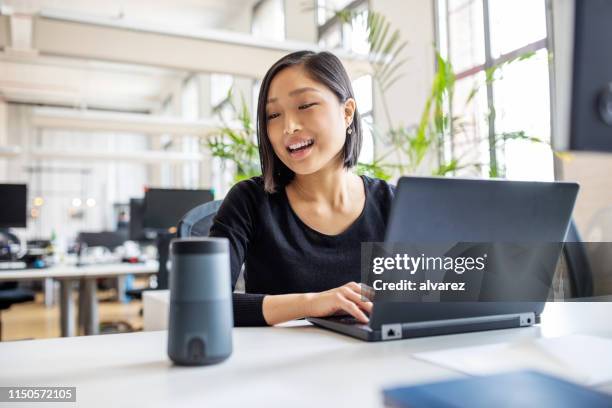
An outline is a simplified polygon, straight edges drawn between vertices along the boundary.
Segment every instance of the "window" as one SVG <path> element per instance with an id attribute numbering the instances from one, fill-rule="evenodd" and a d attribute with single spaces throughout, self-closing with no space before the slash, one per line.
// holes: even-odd
<path id="1" fill-rule="evenodd" d="M 181 118 L 188 120 L 195 120 L 199 119 L 199 92 L 198 85 L 197 76 L 191 76 L 183 85 L 181 96 Z"/>
<path id="2" fill-rule="evenodd" d="M 197 75 L 193 75 L 184 83 L 181 95 L 181 115 L 183 119 L 190 120 L 198 120 L 200 116 L 199 79 Z M 186 187 L 197 188 L 199 183 L 199 165 L 196 161 L 182 164 L 182 185 Z M 197 136 L 185 135 L 179 141 L 180 145 L 179 149 L 187 153 L 200 153 L 199 140 Z"/>
<path id="3" fill-rule="evenodd" d="M 230 91 L 234 85 L 234 76 L 226 74 L 210 74 L 210 103 L 213 109 L 220 108 L 218 113 L 222 119 L 229 122 L 235 118 L 235 114 L 230 106 L 226 104 L 222 104 L 227 98 Z M 211 183 L 217 197 L 221 197 L 225 196 L 229 186 L 233 185 L 233 175 L 234 169 L 231 164 L 229 166 L 225 166 L 220 158 L 213 158 L 211 165 Z"/>
<path id="4" fill-rule="evenodd" d="M 319 39 L 319 47 L 329 49 L 342 49 L 366 55 L 369 51 L 367 28 L 368 4 L 366 0 L 358 0 L 354 1 L 346 0 L 317 0 L 317 16 Z M 350 11 L 355 16 L 350 24 L 345 24 L 336 16 L 336 12 L 341 10 Z"/>
<path id="5" fill-rule="evenodd" d="M 483 163 L 481 167 L 475 167 L 479 176 L 498 175 L 513 179 L 550 180 L 554 178 L 552 153 L 548 144 L 550 140 L 550 98 L 546 16 L 546 0 L 437 0 L 438 18 L 438 45 L 443 56 L 450 60 L 457 75 L 456 87 L 450 109 L 453 115 L 462 118 L 460 131 L 455 127 L 451 136 L 450 149 L 455 157 L 460 157 L 464 163 Z M 522 139 L 504 138 L 503 135 L 519 135 L 522 131 L 526 136 L 540 138 L 545 143 L 540 143 Z M 499 65 L 503 66 L 496 71 L 495 80 L 487 84 L 485 73 L 488 69 Z M 470 103 L 465 103 L 475 85 L 480 89 Z M 532 55 L 522 61 L 516 57 Z"/>
<path id="6" fill-rule="evenodd" d="M 224 120 L 232 120 L 234 114 L 230 106 L 226 105 L 221 106 L 223 102 L 227 100 L 228 95 L 234 84 L 234 79 L 232 75 L 224 74 L 210 74 L 210 102 L 213 109 L 218 108 L 222 109 L 218 112 Z"/>

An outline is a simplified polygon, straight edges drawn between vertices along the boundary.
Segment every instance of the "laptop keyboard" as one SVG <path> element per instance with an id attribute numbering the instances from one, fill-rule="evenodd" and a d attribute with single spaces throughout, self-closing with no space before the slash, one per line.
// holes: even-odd
<path id="1" fill-rule="evenodd" d="M 361 322 L 354 317 L 352 316 L 330 316 L 332 317 L 327 317 L 324 319 L 328 320 L 343 324 L 352 325 L 363 327 L 368 327 L 368 325 Z"/>
<path id="2" fill-rule="evenodd" d="M 328 319 L 339 323 L 354 325 L 352 324 L 358 324 L 360 323 L 355 317 L 351 316 L 342 316 L 340 317 L 331 317 Z"/>

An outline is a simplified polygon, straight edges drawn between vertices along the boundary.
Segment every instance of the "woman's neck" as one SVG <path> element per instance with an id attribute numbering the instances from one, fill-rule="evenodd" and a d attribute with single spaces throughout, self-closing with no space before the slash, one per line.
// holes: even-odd
<path id="1" fill-rule="evenodd" d="M 338 209 L 346 208 L 347 205 L 351 204 L 355 193 L 355 175 L 343 166 L 338 166 L 337 168 L 331 169 L 322 169 L 315 173 L 307 175 L 298 175 L 296 174 L 290 185 L 296 195 L 302 200 L 309 202 L 325 204 Z"/>

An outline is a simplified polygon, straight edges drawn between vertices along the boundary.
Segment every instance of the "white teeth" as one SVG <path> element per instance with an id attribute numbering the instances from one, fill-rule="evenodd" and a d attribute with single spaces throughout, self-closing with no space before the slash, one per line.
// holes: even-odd
<path id="1" fill-rule="evenodd" d="M 289 148 L 291 150 L 295 150 L 305 146 L 309 145 L 313 143 L 313 140 L 308 140 L 302 142 L 290 145 Z"/>

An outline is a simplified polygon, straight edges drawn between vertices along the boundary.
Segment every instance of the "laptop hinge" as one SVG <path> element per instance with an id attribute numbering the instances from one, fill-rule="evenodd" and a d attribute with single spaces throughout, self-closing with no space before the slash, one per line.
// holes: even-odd
<path id="1" fill-rule="evenodd" d="M 435 320 L 422 322 L 404 323 L 403 326 L 405 328 L 414 329 L 434 327 L 454 326 L 463 324 L 486 323 L 500 321 L 517 319 L 520 326 L 529 326 L 536 323 L 534 312 L 530 312 L 526 313 L 510 314 L 479 316 L 453 319 Z"/>
<path id="2" fill-rule="evenodd" d="M 534 312 L 526 313 L 495 315 L 471 317 L 452 319 L 436 320 L 421 322 L 381 324 L 381 340 L 387 340 L 402 339 L 402 330 L 409 330 L 458 326 L 470 324 L 483 324 L 502 321 L 513 321 L 517 322 L 519 327 L 531 326 L 536 323 L 536 317 Z"/>

